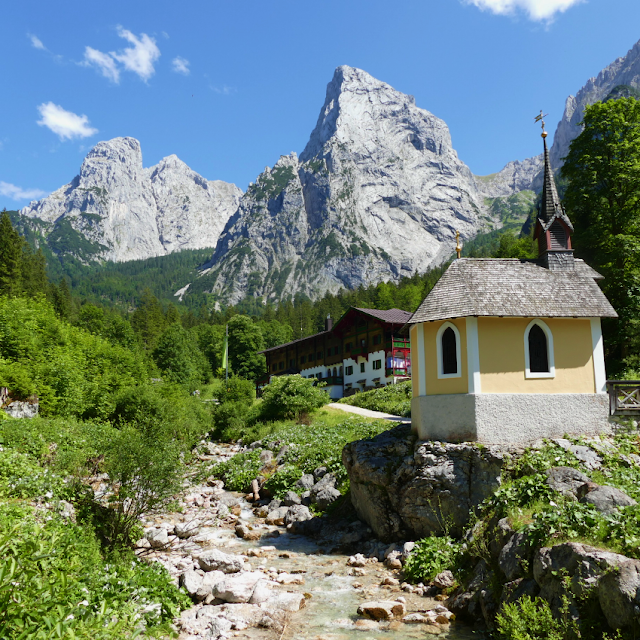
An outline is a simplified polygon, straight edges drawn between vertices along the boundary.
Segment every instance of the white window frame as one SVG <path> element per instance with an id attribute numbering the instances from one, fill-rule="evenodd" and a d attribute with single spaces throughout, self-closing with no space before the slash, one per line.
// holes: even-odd
<path id="1" fill-rule="evenodd" d="M 527 326 L 524 333 L 525 369 L 525 379 L 548 379 L 555 378 L 555 367 L 554 354 L 553 335 L 549 327 L 543 320 L 536 318 L 531 321 Z M 529 344 L 528 340 L 530 331 L 534 325 L 538 325 L 545 333 L 547 340 L 547 351 L 549 368 L 549 372 L 531 372 L 530 367 L 530 363 Z"/>
<path id="2" fill-rule="evenodd" d="M 437 375 L 438 379 L 458 378 L 462 376 L 461 343 L 460 333 L 456 325 L 450 322 L 446 322 L 440 326 L 436 335 L 437 363 Z M 453 329 L 456 339 L 456 351 L 457 373 L 453 374 L 444 374 L 442 364 L 442 350 L 441 339 L 444 332 L 448 327 Z"/>

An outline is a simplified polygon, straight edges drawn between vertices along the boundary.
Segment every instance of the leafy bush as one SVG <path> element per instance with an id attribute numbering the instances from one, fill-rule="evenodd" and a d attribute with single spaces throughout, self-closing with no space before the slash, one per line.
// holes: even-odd
<path id="1" fill-rule="evenodd" d="M 0 638 L 75 638 L 79 640 L 114 640 L 137 637 L 143 624 L 150 627 L 167 623 L 183 609 L 191 605 L 188 597 L 174 586 L 167 571 L 160 564 L 149 565 L 138 560 L 129 552 L 105 562 L 96 539 L 90 528 L 64 520 L 51 511 L 44 524 L 40 524 L 32 507 L 0 502 Z"/>
<path id="2" fill-rule="evenodd" d="M 432 536 L 418 541 L 415 547 L 408 557 L 404 567 L 405 576 L 415 582 L 429 582 L 444 570 L 453 570 L 461 552 L 460 543 L 447 536 L 440 537 Z"/>
<path id="3" fill-rule="evenodd" d="M 61 321 L 47 301 L 0 297 L 0 357 L 6 377 L 7 368 L 20 379 L 12 381 L 21 386 L 27 386 L 20 392 L 35 391 L 40 398 L 41 414 L 46 415 L 76 416 L 86 418 L 105 418 L 112 410 L 112 394 L 122 388 L 137 384 L 146 378 L 146 368 L 136 352 L 121 347 Z"/>
<path id="4" fill-rule="evenodd" d="M 252 480 L 258 476 L 264 464 L 260 460 L 260 450 L 254 450 L 254 451 L 238 454 L 226 461 L 218 463 L 212 468 L 211 473 L 215 476 L 221 478 L 225 484 L 225 488 L 234 491 L 248 491 Z"/>
<path id="5" fill-rule="evenodd" d="M 214 433 L 216 437 L 224 441 L 234 441 L 239 439 L 245 435 L 245 428 L 249 419 L 252 414 L 250 407 L 244 402 L 226 402 L 217 406 L 213 411 L 213 419 Z"/>
<path id="6" fill-rule="evenodd" d="M 565 626 L 562 621 L 555 619 L 551 611 L 549 603 L 541 598 L 532 599 L 527 595 L 516 602 L 511 604 L 505 604 L 501 612 L 497 617 L 497 627 L 501 639 L 506 640 L 564 640 L 567 636 Z"/>
<path id="7" fill-rule="evenodd" d="M 276 498 L 283 498 L 287 491 L 294 490 L 295 483 L 302 477 L 303 473 L 301 469 L 294 465 L 288 464 L 276 470 L 274 474 L 269 477 L 265 484 L 265 488 L 269 490 Z"/>
<path id="8" fill-rule="evenodd" d="M 390 385 L 364 392 L 340 399 L 338 402 L 371 410 L 384 412 L 393 415 L 406 417 L 410 417 L 411 413 L 411 403 L 412 393 L 411 380 L 394 385 Z"/>
<path id="9" fill-rule="evenodd" d="M 264 389 L 262 397 L 261 415 L 266 419 L 279 419 L 294 418 L 299 419 L 302 415 L 307 414 L 329 402 L 329 397 L 326 391 L 315 385 L 314 380 L 297 375 L 276 376 Z"/>
<path id="10" fill-rule="evenodd" d="M 199 349 L 195 337 L 186 330 L 179 323 L 174 323 L 167 328 L 158 339 L 157 345 L 153 352 L 154 360 L 163 373 L 170 381 L 183 385 L 190 390 L 193 390 L 208 380 L 212 373 L 208 361 Z"/>
<path id="11" fill-rule="evenodd" d="M 256 398 L 255 384 L 251 381 L 237 376 L 232 376 L 227 382 L 223 384 L 218 394 L 218 398 L 221 403 L 246 403 L 249 407 Z"/>
<path id="12" fill-rule="evenodd" d="M 140 516 L 152 514 L 167 504 L 173 497 L 180 487 L 182 479 L 180 469 L 179 446 L 174 442 L 143 434 L 134 428 L 129 426 L 107 433 L 102 442 L 100 448 L 104 456 L 104 469 L 108 474 L 114 489 L 108 500 L 108 507 L 103 528 L 103 534 L 109 545 L 113 547 L 132 542 L 131 538 L 138 525 Z"/>

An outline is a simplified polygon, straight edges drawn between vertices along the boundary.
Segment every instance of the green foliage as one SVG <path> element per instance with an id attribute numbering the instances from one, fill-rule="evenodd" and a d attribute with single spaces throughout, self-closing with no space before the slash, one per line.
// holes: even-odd
<path id="1" fill-rule="evenodd" d="M 69 325 L 57 317 L 52 307 L 43 300 L 12 299 L 0 297 L 0 357 L 5 378 L 14 374 L 6 372 L 16 366 L 16 380 L 25 392 L 35 390 L 40 399 L 42 415 L 56 415 L 104 418 L 112 411 L 112 394 L 125 387 L 137 384 L 145 378 L 146 370 L 136 353 Z"/>
<path id="2" fill-rule="evenodd" d="M 337 477 L 339 488 L 347 481 L 346 469 L 342 464 L 342 450 L 346 444 L 355 440 L 370 438 L 389 428 L 390 424 L 383 420 L 369 420 L 361 418 L 344 418 L 343 412 L 322 410 L 318 413 L 311 424 L 303 424 L 287 422 L 258 423 L 246 429 L 243 437 L 246 442 L 262 441 L 262 446 L 276 452 L 286 445 L 288 450 L 283 461 L 284 465 L 291 465 L 299 469 L 300 475 L 310 473 L 318 467 L 323 466 Z"/>
<path id="3" fill-rule="evenodd" d="M 329 396 L 322 388 L 314 384 L 314 380 L 305 378 L 299 375 L 275 376 L 263 390 L 262 399 L 261 415 L 267 419 L 274 419 L 299 418 L 303 415 L 308 414 L 321 407 L 329 401 Z"/>
<path id="4" fill-rule="evenodd" d="M 257 380 L 266 373 L 266 362 L 264 356 L 256 353 L 264 348 L 264 339 L 258 325 L 247 316 L 238 315 L 231 318 L 228 324 L 229 338 L 229 357 L 231 369 L 239 376 L 252 380 Z"/>
<path id="5" fill-rule="evenodd" d="M 532 599 L 527 595 L 516 602 L 504 605 L 496 620 L 498 631 L 502 640 L 563 640 L 567 638 L 566 631 L 566 625 L 560 620 L 554 618 L 549 603 L 541 598 Z"/>
<path id="6" fill-rule="evenodd" d="M 254 415 L 249 406 L 246 402 L 225 402 L 217 406 L 213 411 L 213 432 L 215 437 L 227 442 L 238 440 L 244 436 L 248 422 L 250 422 L 250 418 Z"/>
<path id="7" fill-rule="evenodd" d="M 265 484 L 265 488 L 269 490 L 276 498 L 283 498 L 287 491 L 294 490 L 295 484 L 302 477 L 303 472 L 300 467 L 293 464 L 285 464 L 269 477 Z"/>
<path id="8" fill-rule="evenodd" d="M 217 464 L 211 470 L 212 474 L 220 478 L 224 481 L 226 490 L 239 491 L 245 492 L 249 490 L 251 481 L 258 476 L 263 465 L 260 459 L 260 455 L 261 451 L 259 449 L 250 452 L 237 454 L 228 460 Z"/>
<path id="9" fill-rule="evenodd" d="M 404 575 L 413 582 L 429 582 L 438 574 L 446 570 L 455 570 L 456 563 L 461 552 L 460 543 L 447 536 L 440 537 L 430 536 L 417 542 L 406 561 L 404 568 Z"/>
<path id="10" fill-rule="evenodd" d="M 193 390 L 205 383 L 212 374 L 207 360 L 198 347 L 196 342 L 192 335 L 177 322 L 169 326 L 158 339 L 157 344 L 152 355 L 158 367 L 162 370 L 163 374 L 169 381 L 181 384 L 187 388 Z"/>
<path id="11" fill-rule="evenodd" d="M 171 500 L 180 487 L 182 478 L 180 471 L 179 446 L 173 441 L 160 437 L 156 434 L 145 434 L 132 427 L 127 426 L 120 430 L 115 430 L 105 433 L 99 449 L 105 457 L 103 467 L 111 482 L 117 488 L 109 497 L 102 533 L 111 547 L 133 543 L 132 534 L 137 530 L 139 520 L 142 514 L 150 515 L 162 508 Z"/>
<path id="12" fill-rule="evenodd" d="M 620 316 L 618 320 L 604 322 L 605 347 L 611 369 L 621 369 L 624 365 L 635 366 L 640 359 L 640 218 L 637 213 L 640 200 L 640 102 L 633 97 L 596 103 L 585 109 L 582 132 L 571 144 L 562 172 L 569 182 L 566 192 L 564 203 L 575 227 L 573 242 L 577 254 L 605 277 L 601 287 Z"/>
<path id="13" fill-rule="evenodd" d="M 411 402 L 412 392 L 411 381 L 406 381 L 393 385 L 389 385 L 340 399 L 338 402 L 371 410 L 385 412 L 392 415 L 408 417 L 411 415 Z"/>
<path id="14" fill-rule="evenodd" d="M 236 376 L 232 376 L 222 386 L 218 394 L 218 398 L 221 403 L 245 403 L 250 406 L 256 398 L 255 384 L 249 380 Z"/>

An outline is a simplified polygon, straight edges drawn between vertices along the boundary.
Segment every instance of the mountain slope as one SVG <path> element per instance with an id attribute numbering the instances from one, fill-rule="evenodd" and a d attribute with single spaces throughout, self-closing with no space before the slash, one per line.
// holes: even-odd
<path id="1" fill-rule="evenodd" d="M 229 222 L 215 250 L 206 273 L 192 284 L 192 290 L 210 290 L 226 303 L 236 303 L 248 294 L 276 300 L 299 292 L 314 298 L 326 292 L 400 278 L 442 262 L 454 250 L 456 229 L 464 239 L 474 236 L 487 222 L 484 199 L 469 168 L 456 156 L 446 124 L 428 111 L 416 107 L 412 96 L 405 95 L 357 68 L 339 66 L 328 88 L 318 122 L 300 159 L 294 154 L 281 157 L 273 168 L 265 170 L 243 196 L 238 212 Z"/>
<path id="2" fill-rule="evenodd" d="M 640 40 L 624 56 L 617 59 L 600 72 L 595 78 L 591 77 L 575 96 L 569 95 L 566 101 L 563 116 L 557 127 L 554 137 L 554 141 L 550 153 L 550 160 L 555 171 L 563 165 L 563 158 L 567 155 L 570 143 L 581 131 L 580 123 L 586 106 L 605 99 L 615 90 L 618 95 L 630 95 L 634 92 L 620 91 L 619 86 L 626 86 L 632 89 L 640 89 Z"/>
<path id="3" fill-rule="evenodd" d="M 118 262 L 164 255 L 178 250 L 214 247 L 225 224 L 237 208 L 242 192 L 234 185 L 218 181 L 207 181 L 174 155 L 164 158 L 158 165 L 144 169 L 139 141 L 132 138 L 116 138 L 96 145 L 85 158 L 78 176 L 43 200 L 33 202 L 22 210 L 22 215 L 39 219 L 40 230 L 56 253 L 67 253 L 87 261 L 100 259 Z"/>

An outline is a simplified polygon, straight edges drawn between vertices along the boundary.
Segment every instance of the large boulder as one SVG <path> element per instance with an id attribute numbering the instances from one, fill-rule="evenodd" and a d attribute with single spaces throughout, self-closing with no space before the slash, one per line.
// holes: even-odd
<path id="1" fill-rule="evenodd" d="M 341 493 L 336 487 L 337 482 L 335 476 L 329 473 L 325 473 L 314 485 L 310 490 L 309 500 L 316 505 L 319 510 L 324 510 L 332 503 L 341 497 Z"/>
<path id="2" fill-rule="evenodd" d="M 265 579 L 263 574 L 259 572 L 246 572 L 235 575 L 230 575 L 217 582 L 213 587 L 212 594 L 217 598 L 226 602 L 235 603 L 248 603 L 251 599 L 259 581 Z"/>
<path id="3" fill-rule="evenodd" d="M 590 490 L 580 498 L 580 502 L 593 505 L 600 512 L 606 514 L 610 514 L 623 507 L 632 506 L 638 504 L 635 500 L 617 488 L 605 485 L 600 486 L 596 486 Z"/>
<path id="4" fill-rule="evenodd" d="M 572 500 L 576 500 L 578 489 L 584 484 L 589 482 L 589 478 L 583 473 L 576 469 L 570 467 L 558 466 L 546 470 L 546 484 L 553 490 Z"/>
<path id="5" fill-rule="evenodd" d="M 628 628 L 634 623 L 636 611 L 640 610 L 640 561 L 617 554 L 574 542 L 569 542 L 552 547 L 539 549 L 534 558 L 533 570 L 534 578 L 540 588 L 540 596 L 549 601 L 555 612 L 561 609 L 563 596 L 568 596 L 571 603 L 584 596 L 596 594 L 601 608 L 610 626 L 614 628 Z"/>
<path id="6" fill-rule="evenodd" d="M 396 618 L 402 618 L 406 612 L 406 607 L 402 602 L 394 601 L 373 601 L 371 602 L 366 602 L 360 605 L 357 610 L 358 614 L 377 620 L 388 620 Z"/>
<path id="7" fill-rule="evenodd" d="M 245 568 L 246 564 L 243 558 L 231 554 L 227 554 L 217 549 L 213 548 L 203 552 L 197 558 L 198 563 L 203 571 L 214 571 L 218 570 L 228 574 L 240 572 Z"/>
<path id="8" fill-rule="evenodd" d="M 402 425 L 370 439 L 348 443 L 343 450 L 342 459 L 349 475 L 351 499 L 360 519 L 368 523 L 378 538 L 385 540 L 414 539 L 444 532 L 444 527 L 449 527 L 449 533 L 456 536 L 461 535 L 471 511 L 499 487 L 502 468 L 511 455 L 522 450 L 516 447 L 496 446 L 481 446 L 471 443 L 456 444 L 434 441 L 418 442 L 409 425 Z"/>
<path id="9" fill-rule="evenodd" d="M 312 519 L 313 515 L 307 507 L 303 505 L 297 504 L 292 506 L 287 509 L 284 519 L 284 524 L 288 525 L 299 522 L 303 522 Z"/>

